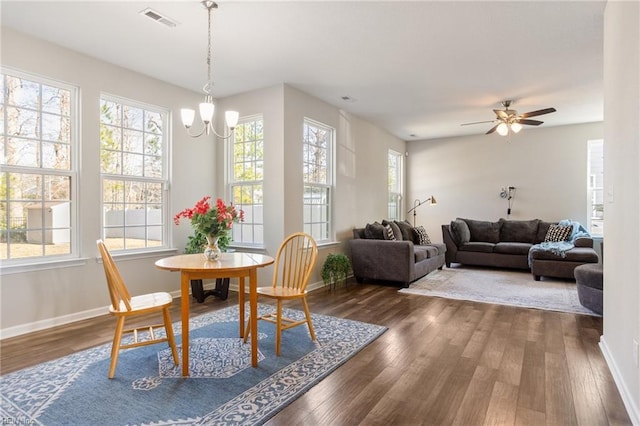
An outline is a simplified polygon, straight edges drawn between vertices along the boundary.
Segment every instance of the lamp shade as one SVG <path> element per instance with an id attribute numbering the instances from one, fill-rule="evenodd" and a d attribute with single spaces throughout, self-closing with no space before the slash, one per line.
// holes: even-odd
<path id="1" fill-rule="evenodd" d="M 202 121 L 206 124 L 211 123 L 214 113 L 215 109 L 215 105 L 212 103 L 208 102 L 204 102 L 199 104 L 199 108 L 200 114 Z"/>
<path id="2" fill-rule="evenodd" d="M 522 126 L 520 123 L 516 122 L 515 122 L 510 125 L 511 129 L 514 133 L 518 133 L 522 128 Z"/>
<path id="3" fill-rule="evenodd" d="M 437 203 L 437 202 L 434 196 L 432 195 L 430 198 L 430 204 L 432 205 L 436 205 Z"/>
<path id="4" fill-rule="evenodd" d="M 239 112 L 235 111 L 226 111 L 225 113 L 225 117 L 226 123 L 229 128 L 235 128 L 238 122 L 239 116 Z"/>
<path id="5" fill-rule="evenodd" d="M 498 134 L 502 136 L 506 136 L 507 135 L 509 131 L 508 127 L 506 123 L 503 122 L 498 125 L 497 129 L 496 129 Z"/>
<path id="6" fill-rule="evenodd" d="M 183 108 L 181 110 L 181 119 L 184 126 L 188 128 L 192 126 L 195 116 L 195 112 L 193 109 Z"/>

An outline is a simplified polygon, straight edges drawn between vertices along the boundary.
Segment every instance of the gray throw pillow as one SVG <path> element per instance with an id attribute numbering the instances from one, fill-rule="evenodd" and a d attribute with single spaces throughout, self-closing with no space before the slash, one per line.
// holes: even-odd
<path id="1" fill-rule="evenodd" d="M 493 222 L 467 219 L 463 219 L 468 225 L 471 235 L 470 241 L 475 242 L 483 242 L 496 243 L 500 242 L 500 222 Z"/>
<path id="2" fill-rule="evenodd" d="M 368 224 L 366 225 L 364 234 L 366 239 L 375 239 L 384 240 L 385 238 L 384 236 L 385 230 L 383 225 L 377 222 L 372 223 L 374 224 Z"/>
<path id="3" fill-rule="evenodd" d="M 499 221 L 501 225 L 500 228 L 500 242 L 512 242 L 535 243 L 537 234 L 540 219 L 534 219 L 525 221 L 507 220 L 501 218 Z"/>
<path id="4" fill-rule="evenodd" d="M 467 224 L 464 220 L 458 218 L 450 223 L 450 229 L 453 239 L 457 246 L 460 246 L 466 243 L 470 242 L 470 232 L 469 228 Z"/>
<path id="5" fill-rule="evenodd" d="M 402 235 L 402 239 L 408 241 L 413 241 L 413 230 L 412 232 L 413 227 L 409 222 L 403 221 L 395 221 L 396 225 L 398 226 L 400 230 Z"/>

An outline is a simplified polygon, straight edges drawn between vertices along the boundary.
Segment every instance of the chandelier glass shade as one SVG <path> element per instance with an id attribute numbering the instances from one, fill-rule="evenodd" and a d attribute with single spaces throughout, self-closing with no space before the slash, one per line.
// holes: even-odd
<path id="1" fill-rule="evenodd" d="M 499 124 L 496 129 L 497 133 L 502 136 L 507 136 L 510 131 L 514 133 L 518 133 L 522 128 L 521 124 L 514 120 L 507 120 L 509 121 L 504 121 Z"/>
<path id="2" fill-rule="evenodd" d="M 182 122 L 187 130 L 187 134 L 192 137 L 199 137 L 203 135 L 209 135 L 212 133 L 220 138 L 227 139 L 231 137 L 239 118 L 239 113 L 236 111 L 226 111 L 225 116 L 226 126 L 230 129 L 229 134 L 226 135 L 217 133 L 213 125 L 213 118 L 215 110 L 215 106 L 211 92 L 213 86 L 213 82 L 211 76 L 211 58 L 212 54 L 211 39 L 211 20 L 212 10 L 217 8 L 218 6 L 214 1 L 206 0 L 201 3 L 207 9 L 208 17 L 208 30 L 207 61 L 207 82 L 203 88 L 205 95 L 204 102 L 199 104 L 199 113 L 203 127 L 201 131 L 197 133 L 192 133 L 191 130 L 195 117 L 195 110 L 188 108 L 181 108 L 181 116 Z"/>

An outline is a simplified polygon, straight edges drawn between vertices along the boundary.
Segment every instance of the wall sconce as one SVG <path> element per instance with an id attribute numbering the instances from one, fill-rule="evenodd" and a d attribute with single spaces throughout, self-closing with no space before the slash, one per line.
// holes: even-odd
<path id="1" fill-rule="evenodd" d="M 504 199 L 507 199 L 508 203 L 507 215 L 510 216 L 511 212 L 512 201 L 515 196 L 515 187 L 511 186 L 507 186 L 509 187 L 503 187 L 500 193 L 500 197 Z"/>
<path id="2" fill-rule="evenodd" d="M 427 199 L 423 201 L 421 201 L 418 199 L 414 200 L 414 206 L 406 213 L 408 214 L 412 212 L 413 212 L 413 224 L 415 228 L 416 220 L 416 209 L 422 205 L 426 203 L 429 203 L 429 205 L 435 205 L 438 203 L 433 195 Z"/>

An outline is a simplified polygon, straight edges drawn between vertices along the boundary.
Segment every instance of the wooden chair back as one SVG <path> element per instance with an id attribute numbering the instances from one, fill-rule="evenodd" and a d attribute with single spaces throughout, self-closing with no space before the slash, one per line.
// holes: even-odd
<path id="1" fill-rule="evenodd" d="M 131 311 L 131 296 L 120 274 L 112 257 L 102 239 L 96 241 L 102 259 L 108 286 L 112 305 L 113 311 L 117 312 L 121 311 L 121 302 L 123 303 L 127 311 Z"/>
<path id="2" fill-rule="evenodd" d="M 291 235 L 284 240 L 279 249 L 276 255 L 273 280 L 273 287 L 281 287 L 295 289 L 300 292 L 305 291 L 317 259 L 318 251 L 316 242 L 311 236 L 305 233 L 299 232 Z"/>

